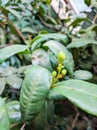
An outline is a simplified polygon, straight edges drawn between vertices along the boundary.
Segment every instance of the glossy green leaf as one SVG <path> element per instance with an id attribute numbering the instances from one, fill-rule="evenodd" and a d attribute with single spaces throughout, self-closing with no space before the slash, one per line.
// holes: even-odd
<path id="1" fill-rule="evenodd" d="M 17 73 L 20 74 L 24 74 L 24 70 L 25 71 L 33 66 L 31 65 L 25 65 L 27 66 L 22 66 L 18 68 Z"/>
<path id="2" fill-rule="evenodd" d="M 74 65 L 74 63 L 72 55 L 67 49 L 67 48 L 60 43 L 56 41 L 52 40 L 51 40 L 47 42 L 43 45 L 46 46 L 56 55 L 56 58 L 60 52 L 64 52 L 66 56 L 66 59 L 64 60 L 64 64 L 66 68 L 71 75 L 73 75 Z"/>
<path id="3" fill-rule="evenodd" d="M 38 33 L 36 31 L 29 27 L 24 27 L 26 28 L 22 28 L 22 32 L 25 33 L 25 32 L 34 34 Z"/>
<path id="4" fill-rule="evenodd" d="M 10 121 L 11 125 L 12 124 L 22 121 L 22 118 L 20 110 L 20 105 L 18 101 L 12 101 L 6 104 L 6 105 L 9 117 Z"/>
<path id="5" fill-rule="evenodd" d="M 93 62 L 93 60 L 89 58 L 90 59 L 80 61 L 79 63 L 79 67 L 82 69 L 88 70 L 92 70 L 91 69 Z"/>
<path id="6" fill-rule="evenodd" d="M 85 80 L 89 80 L 93 78 L 93 76 L 91 72 L 84 70 L 76 70 L 74 73 L 75 78 L 78 79 Z"/>
<path id="7" fill-rule="evenodd" d="M 42 67 L 36 66 L 34 66 L 31 68 L 27 71 L 26 70 L 26 75 L 24 80 L 23 83 L 20 96 L 20 103 L 22 116 L 24 120 L 24 121 L 29 122 L 36 117 L 39 112 L 40 112 L 44 105 L 50 88 L 51 82 L 52 76 L 51 78 L 51 73 L 46 69 Z"/>
<path id="8" fill-rule="evenodd" d="M 0 95 L 1 95 L 5 88 L 6 80 L 5 78 L 0 78 Z"/>
<path id="9" fill-rule="evenodd" d="M 52 51 L 48 51 L 48 52 L 52 66 L 54 67 L 52 68 L 56 68 L 58 64 L 58 62 L 57 58 L 53 53 Z"/>
<path id="10" fill-rule="evenodd" d="M 35 49 L 37 50 L 33 51 L 32 56 L 32 63 L 33 65 L 37 65 L 42 66 L 52 71 L 52 67 L 50 62 L 50 58 L 48 54 L 45 50 L 41 49 Z"/>
<path id="11" fill-rule="evenodd" d="M 85 38 L 78 38 L 80 39 L 76 39 L 71 42 L 67 47 L 68 48 L 78 48 L 86 46 L 89 44 L 96 44 L 97 46 L 97 41 L 93 39 Z"/>
<path id="12" fill-rule="evenodd" d="M 40 47 L 42 43 L 48 40 L 54 39 L 63 41 L 63 42 L 65 45 L 68 41 L 68 39 L 66 35 L 57 33 L 52 33 L 48 34 L 41 34 L 36 37 L 32 40 L 32 44 L 31 49 L 32 51 Z"/>
<path id="13" fill-rule="evenodd" d="M 16 44 L 18 45 L 12 45 L 4 48 L 0 50 L 0 62 L 4 61 L 5 60 L 11 56 L 23 51 L 24 51 L 29 48 L 28 47 L 27 45 L 20 45 Z"/>
<path id="14" fill-rule="evenodd" d="M 8 76 L 6 79 L 7 84 L 13 88 L 16 89 L 20 89 L 20 88 L 22 84 L 22 79 L 16 76 L 17 75 L 11 75 L 13 76 Z"/>
<path id="15" fill-rule="evenodd" d="M 2 126 L 0 126 L 0 127 L 4 127 L 5 129 L 3 130 L 9 130 L 10 124 L 10 122 L 7 110 L 5 103 L 5 100 L 4 99 L 0 97 L 0 124 L 2 124 Z M 1 130 L 2 130 L 2 129 L 1 128 Z"/>
<path id="16" fill-rule="evenodd" d="M 5 68 L 0 68 L 0 73 L 1 71 L 0 76 L 2 77 L 11 76 L 9 75 L 16 74 L 17 70 L 15 67 L 7 67 Z"/>
<path id="17" fill-rule="evenodd" d="M 91 0 L 83 0 L 85 1 L 85 5 L 86 3 L 89 7 L 91 3 Z"/>
<path id="18" fill-rule="evenodd" d="M 48 99 L 51 100 L 63 100 L 65 97 L 61 94 L 58 93 L 60 92 L 54 91 L 53 93 L 52 89 L 49 95 L 48 94 Z"/>
<path id="19" fill-rule="evenodd" d="M 58 93 L 69 99 L 70 101 L 83 110 L 90 114 L 97 116 L 97 85 L 95 84 L 90 83 L 85 81 L 74 79 L 70 79 L 72 80 L 69 80 L 58 83 L 56 87 L 52 89 L 49 95 L 49 96 L 57 92 Z"/>
<path id="20" fill-rule="evenodd" d="M 6 8 L 6 9 L 15 16 L 19 19 L 21 18 L 21 16 L 19 12 L 14 9 L 13 9 L 9 7 Z"/>
<path id="21" fill-rule="evenodd" d="M 80 25 L 80 23 L 84 21 L 88 21 L 88 19 L 86 18 L 78 18 L 74 20 L 69 26 L 71 26 L 75 27 L 79 25 Z"/>

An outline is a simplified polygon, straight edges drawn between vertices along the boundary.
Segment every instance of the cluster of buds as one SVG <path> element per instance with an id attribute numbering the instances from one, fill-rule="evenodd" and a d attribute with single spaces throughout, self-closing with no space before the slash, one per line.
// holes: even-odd
<path id="1" fill-rule="evenodd" d="M 53 79 L 51 80 L 53 80 L 53 84 L 54 84 L 60 79 L 61 79 L 66 75 L 67 71 L 65 68 L 65 65 L 64 67 L 63 63 L 66 57 L 65 56 L 64 52 L 61 52 L 59 53 L 57 59 L 58 57 L 58 65 L 57 70 L 52 72 Z"/>

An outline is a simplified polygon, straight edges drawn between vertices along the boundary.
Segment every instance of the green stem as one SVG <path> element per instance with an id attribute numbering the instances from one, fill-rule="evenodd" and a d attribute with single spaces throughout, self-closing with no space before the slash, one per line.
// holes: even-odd
<path id="1" fill-rule="evenodd" d="M 57 76 L 56 76 L 54 81 L 52 83 L 50 88 L 53 88 L 55 84 L 55 82 L 56 84 L 59 78 L 59 76 L 61 72 L 62 68 L 61 68 L 58 72 Z M 58 64 L 58 68 L 60 63 L 60 61 Z"/>

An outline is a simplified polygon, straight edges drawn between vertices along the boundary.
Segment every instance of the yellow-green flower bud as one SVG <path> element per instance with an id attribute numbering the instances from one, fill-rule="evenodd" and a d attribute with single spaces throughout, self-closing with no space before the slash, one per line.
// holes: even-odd
<path id="1" fill-rule="evenodd" d="M 57 73 L 56 71 L 53 71 L 52 74 L 53 77 L 56 77 Z"/>
<path id="2" fill-rule="evenodd" d="M 58 60 L 62 62 L 65 60 L 65 56 L 64 52 L 60 52 L 58 55 Z"/>
<path id="3" fill-rule="evenodd" d="M 57 67 L 57 70 L 58 72 L 61 71 L 61 67 Z"/>
<path id="4" fill-rule="evenodd" d="M 67 71 L 66 69 L 63 69 L 62 72 L 63 75 L 66 75 Z"/>
<path id="5" fill-rule="evenodd" d="M 58 66 L 61 68 L 62 68 L 62 64 L 61 62 Z"/>
<path id="6" fill-rule="evenodd" d="M 62 68 L 66 67 L 62 65 Z"/>

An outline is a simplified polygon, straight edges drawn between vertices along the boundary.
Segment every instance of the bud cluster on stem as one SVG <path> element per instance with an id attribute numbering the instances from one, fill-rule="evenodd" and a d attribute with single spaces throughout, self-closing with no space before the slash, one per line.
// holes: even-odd
<path id="1" fill-rule="evenodd" d="M 52 72 L 52 78 L 53 76 L 52 80 L 52 84 L 51 87 L 54 87 L 54 84 L 60 79 L 61 79 L 66 75 L 67 71 L 65 68 L 64 64 L 63 63 L 66 57 L 65 56 L 64 52 L 60 52 L 57 57 L 58 59 L 58 63 L 57 70 Z"/>

